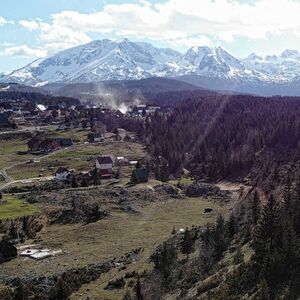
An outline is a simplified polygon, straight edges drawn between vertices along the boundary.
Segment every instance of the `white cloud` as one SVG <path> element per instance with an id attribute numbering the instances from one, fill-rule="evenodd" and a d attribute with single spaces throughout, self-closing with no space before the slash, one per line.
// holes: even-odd
<path id="1" fill-rule="evenodd" d="M 47 51 L 45 50 L 39 49 L 35 49 L 31 48 L 26 45 L 23 45 L 19 46 L 11 47 L 4 49 L 4 51 L 0 54 L 3 56 L 19 56 L 29 58 L 38 58 L 47 56 Z"/>
<path id="2" fill-rule="evenodd" d="M 19 24 L 30 31 L 36 30 L 40 28 L 40 25 L 38 21 L 34 20 L 21 20 L 20 22 L 19 20 Z"/>
<path id="3" fill-rule="evenodd" d="M 4 18 L 0 16 L 0 26 L 6 24 L 7 22 Z"/>
<path id="4" fill-rule="evenodd" d="M 154 4 L 146 0 L 140 0 L 136 3 L 106 4 L 101 11 L 86 14 L 73 11 L 65 11 L 52 15 L 52 23 L 45 23 L 40 20 L 29 21 L 23 20 L 19 24 L 29 30 L 40 30 L 40 41 L 46 42 L 45 47 L 52 50 L 65 48 L 91 41 L 89 34 L 93 33 L 108 34 L 117 37 L 133 37 L 137 39 L 145 38 L 160 41 L 164 41 L 174 45 L 210 44 L 210 36 L 215 40 L 230 43 L 234 42 L 236 38 L 242 37 L 252 40 L 263 40 L 273 36 L 282 35 L 288 32 L 296 38 L 300 35 L 300 1 L 288 0 L 256 0 L 253 5 L 243 4 L 236 0 L 167 0 L 159 4 Z"/>
<path id="5" fill-rule="evenodd" d="M 212 46 L 213 44 L 212 42 L 208 37 L 204 35 L 199 35 L 201 36 L 193 37 L 186 37 L 168 40 L 166 41 L 168 42 L 172 45 L 177 46 L 186 46 L 190 47 L 195 46 Z"/>
<path id="6" fill-rule="evenodd" d="M 0 47 L 9 47 L 15 45 L 13 43 L 9 42 L 2 42 L 1 44 L 0 42 Z"/>

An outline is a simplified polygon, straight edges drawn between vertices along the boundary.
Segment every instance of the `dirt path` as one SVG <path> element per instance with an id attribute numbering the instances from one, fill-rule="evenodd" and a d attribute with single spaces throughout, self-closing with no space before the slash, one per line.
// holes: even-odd
<path id="1" fill-rule="evenodd" d="M 19 180 L 15 180 L 6 172 L 12 168 L 22 165 L 28 161 L 28 159 L 19 162 L 11 165 L 7 167 L 0 170 L 0 175 L 4 178 L 4 182 L 0 184 L 0 191 L 12 184 L 17 183 L 31 183 L 36 181 L 39 182 L 52 180 L 55 177 L 51 176 L 34 178 L 31 178 Z M 69 147 L 60 149 L 56 151 L 48 153 L 44 155 L 38 157 L 39 160 L 42 160 L 58 153 L 62 152 L 66 150 L 75 149 L 73 150 L 86 144 L 77 144 Z"/>

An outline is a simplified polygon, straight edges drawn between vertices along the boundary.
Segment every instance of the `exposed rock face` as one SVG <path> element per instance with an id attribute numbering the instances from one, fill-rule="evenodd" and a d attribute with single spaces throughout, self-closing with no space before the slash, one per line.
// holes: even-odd
<path id="1" fill-rule="evenodd" d="M 71 208 L 67 208 L 56 211 L 52 211 L 48 213 L 49 221 L 51 224 L 56 223 L 63 224 L 86 223 L 90 223 L 95 222 L 107 216 L 107 211 L 101 210 L 97 204 L 93 203 L 90 204 L 78 201 L 73 203 Z"/>
<path id="2" fill-rule="evenodd" d="M 222 198 L 228 198 L 230 193 L 226 191 L 222 191 L 217 187 L 213 185 L 204 183 L 196 182 L 194 182 L 187 187 L 186 191 L 186 195 L 190 197 L 203 197 Z"/>
<path id="3" fill-rule="evenodd" d="M 168 184 L 161 184 L 163 185 L 158 185 L 154 187 L 155 191 L 160 193 L 162 192 L 167 194 L 173 197 L 178 197 L 183 196 L 183 192 L 178 187 L 177 189 L 174 185 Z"/>

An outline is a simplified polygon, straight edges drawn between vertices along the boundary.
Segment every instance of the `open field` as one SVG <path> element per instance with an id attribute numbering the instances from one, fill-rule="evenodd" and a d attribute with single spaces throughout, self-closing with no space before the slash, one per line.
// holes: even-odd
<path id="1" fill-rule="evenodd" d="M 143 145 L 125 142 L 105 142 L 102 143 L 74 145 L 70 147 L 52 153 L 39 159 L 39 156 L 34 157 L 41 162 L 29 164 L 25 162 L 14 166 L 8 170 L 8 174 L 15 180 L 33 178 L 38 177 L 40 173 L 44 176 L 52 176 L 58 167 L 63 166 L 79 171 L 83 171 L 91 169 L 94 167 L 94 162 L 97 156 L 107 154 L 117 156 L 124 156 L 130 159 L 136 160 L 142 158 L 144 155 Z M 55 168 L 49 171 L 49 167 Z"/>
<path id="2" fill-rule="evenodd" d="M 111 216 L 97 222 L 85 225 L 78 224 L 74 225 L 53 225 L 45 227 L 39 235 L 43 246 L 55 249 L 61 249 L 65 251 L 63 255 L 50 258 L 42 261 L 26 260 L 18 258 L 1 265 L 0 277 L 4 275 L 9 276 L 44 275 L 46 270 L 48 275 L 60 271 L 73 267 L 84 266 L 109 258 L 118 257 L 131 250 L 140 247 L 144 248 L 141 260 L 134 264 L 138 271 L 150 267 L 148 260 L 149 255 L 155 247 L 169 236 L 172 230 L 173 226 L 177 229 L 196 224 L 198 225 L 213 221 L 219 213 L 226 213 L 227 207 L 210 201 L 197 198 L 187 198 L 183 199 L 171 199 L 165 202 L 156 202 L 142 208 L 140 213 L 130 214 L 114 210 Z M 104 292 L 101 283 L 103 279 L 102 276 L 99 280 L 88 285 L 88 290 L 93 289 L 92 294 L 99 296 Z M 211 214 L 204 214 L 203 210 L 207 207 L 215 208 L 215 212 Z M 87 287 L 83 287 L 78 293 L 85 293 Z"/>
<path id="3" fill-rule="evenodd" d="M 120 257 L 135 248 L 143 248 L 142 254 L 137 262 L 131 264 L 124 270 L 112 269 L 95 281 L 85 285 L 72 295 L 70 299 L 121 299 L 127 289 L 115 290 L 108 290 L 104 289 L 109 280 L 118 278 L 130 271 L 140 272 L 153 266 L 149 262 L 149 256 L 158 245 L 169 237 L 173 228 L 179 229 L 213 222 L 219 214 L 227 214 L 231 204 L 227 203 L 215 202 L 210 199 L 180 197 L 176 199 L 168 195 L 161 200 L 158 194 L 154 194 L 155 186 L 162 183 L 152 179 L 147 183 L 136 185 L 127 184 L 133 167 L 122 167 L 123 178 L 119 180 L 115 189 L 113 182 L 107 183 L 99 187 L 80 188 L 72 194 L 76 198 L 80 197 L 80 192 L 84 191 L 88 194 L 81 196 L 87 201 L 99 201 L 101 208 L 108 209 L 110 215 L 94 223 L 84 224 L 70 224 L 64 225 L 43 223 L 44 227 L 38 234 L 36 238 L 41 246 L 54 250 L 63 250 L 62 254 L 39 261 L 19 257 L 1 265 L 0 278 L 13 277 L 19 276 L 24 278 L 55 274 L 72 268 L 83 267 L 102 261 Z M 72 146 L 45 155 L 37 156 L 17 153 L 27 150 L 26 139 L 4 141 L 5 149 L 0 152 L 4 159 L 0 167 L 9 177 L 7 181 L 22 180 L 14 184 L 20 184 L 27 179 L 53 175 L 58 167 L 64 166 L 81 171 L 89 170 L 94 167 L 94 161 L 97 156 L 107 154 L 117 156 L 123 156 L 131 160 L 137 160 L 145 156 L 145 150 L 143 145 L 134 143 L 106 141 L 102 143 L 85 144 L 87 131 L 73 131 L 77 142 Z M 37 205 L 26 204 L 12 196 L 5 196 L 8 201 L 0 207 L 0 219 L 13 218 L 36 213 L 44 206 L 51 209 L 49 202 Z M 121 204 L 122 195 L 118 198 L 109 195 L 116 193 L 118 185 L 123 187 L 129 192 L 136 192 L 138 196 L 128 204 L 135 210 L 124 210 Z M 62 206 L 67 205 L 58 201 L 71 202 L 69 193 L 73 189 L 66 189 L 52 195 L 52 201 Z M 70 132 L 58 131 L 51 128 L 46 132 L 47 136 L 59 136 L 70 137 Z M 93 194 L 92 190 L 102 189 L 111 185 L 112 190 L 101 198 L 97 193 Z M 148 201 L 143 202 L 143 190 L 149 189 L 154 193 Z M 181 185 L 188 185 L 193 181 L 190 177 L 181 181 Z M 213 209 L 212 213 L 205 214 L 204 209 L 209 207 Z M 38 161 L 34 163 L 27 163 L 32 158 Z M 33 240 L 27 240 L 25 244 L 33 244 Z M 177 181 L 169 183 L 176 185 Z M 129 202 L 132 197 L 128 195 Z"/>
<path id="4" fill-rule="evenodd" d="M 7 219 L 12 219 L 17 218 L 22 216 L 31 215 L 38 212 L 40 208 L 36 205 L 25 203 L 21 200 L 12 195 L 4 195 L 3 198 L 3 204 L 0 204 L 0 220 Z"/>
<path id="5" fill-rule="evenodd" d="M 0 143 L 1 143 L 0 152 L 0 169 L 7 168 L 18 163 L 23 161 L 28 160 L 34 156 L 30 155 L 23 155 L 17 153 L 20 152 L 27 151 L 27 139 L 16 139 L 18 140 L 13 140 L 5 141 L 1 140 Z"/>
<path id="6" fill-rule="evenodd" d="M 3 146 L 0 151 L 0 170 L 5 170 L 12 180 L 19 180 L 32 178 L 49 176 L 53 175 L 58 167 L 63 166 L 80 171 L 84 171 L 93 168 L 95 158 L 100 155 L 105 154 L 111 154 L 115 156 L 123 156 L 131 160 L 136 160 L 144 156 L 143 145 L 125 142 L 113 142 L 108 140 L 102 143 L 84 144 L 89 130 L 76 129 L 67 131 L 56 131 L 57 126 L 51 126 L 46 129 L 43 136 L 48 137 L 63 137 L 75 139 L 76 143 L 73 146 L 50 153 L 46 155 L 38 155 L 26 154 L 28 138 L 21 138 L 18 132 L 17 139 L 3 140 L 1 142 Z M 126 177 L 131 173 L 130 168 L 125 168 L 123 173 Z M 40 161 L 36 163 L 28 163 L 29 159 L 34 159 Z M 109 138 L 112 135 L 107 132 Z"/>
<path id="7" fill-rule="evenodd" d="M 128 223 L 127 219 L 122 216 L 118 216 L 120 227 L 116 227 L 121 231 L 116 244 L 118 250 L 123 249 L 126 251 L 128 242 L 134 247 L 143 247 L 144 251 L 141 260 L 129 266 L 128 269 L 122 271 L 112 270 L 95 281 L 89 284 L 82 286 L 80 290 L 72 295 L 71 299 L 85 299 L 87 296 L 90 299 L 108 299 L 113 300 L 122 299 L 127 289 L 104 290 L 109 280 L 119 278 L 127 272 L 136 271 L 141 273 L 144 269 L 152 268 L 148 260 L 151 253 L 157 245 L 169 237 L 172 230 L 173 226 L 177 229 L 189 227 L 196 224 L 198 225 L 205 224 L 214 220 L 219 213 L 226 213 L 226 208 L 213 203 L 206 200 L 193 198 L 189 198 L 184 200 L 171 200 L 166 203 L 158 203 L 152 207 L 145 210 L 142 216 L 136 216 Z M 204 207 L 213 207 L 217 212 L 208 215 L 203 213 Z M 114 253 L 116 249 L 111 252 Z"/>

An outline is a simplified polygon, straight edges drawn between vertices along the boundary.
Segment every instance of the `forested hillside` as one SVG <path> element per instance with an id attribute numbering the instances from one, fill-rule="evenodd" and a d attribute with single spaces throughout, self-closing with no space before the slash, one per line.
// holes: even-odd
<path id="1" fill-rule="evenodd" d="M 280 97 L 266 98 L 242 95 L 208 96 L 193 96 L 189 99 L 179 104 L 169 117 L 157 114 L 151 119 L 146 120 L 144 136 L 148 138 L 148 150 L 155 159 L 166 160 L 164 168 L 164 177 L 178 176 L 183 168 L 187 168 L 196 178 L 212 181 L 231 178 L 245 180 L 252 185 L 263 184 L 266 189 L 271 190 L 279 183 L 283 181 L 287 172 L 291 175 L 297 171 L 300 158 L 300 102 L 298 98 L 288 98 Z"/>
<path id="2" fill-rule="evenodd" d="M 247 225 L 239 222 L 241 215 L 232 214 L 227 221 L 220 216 L 214 224 L 209 224 L 205 227 L 186 228 L 184 233 L 179 234 L 174 231 L 170 239 L 158 247 L 151 257 L 155 270 L 145 273 L 142 283 L 138 282 L 133 296 L 129 295 L 123 299 L 142 299 L 146 300 L 173 299 L 189 300 L 196 299 L 211 299 L 218 300 L 229 299 L 236 300 L 240 299 L 273 300 L 278 299 L 297 300 L 300 294 L 300 245 L 299 241 L 300 227 L 299 221 L 300 213 L 300 205 L 299 180 L 295 180 L 292 184 L 285 187 L 284 196 L 276 199 L 270 195 L 265 205 L 261 205 L 257 191 L 249 199 L 253 207 L 249 212 Z"/>

